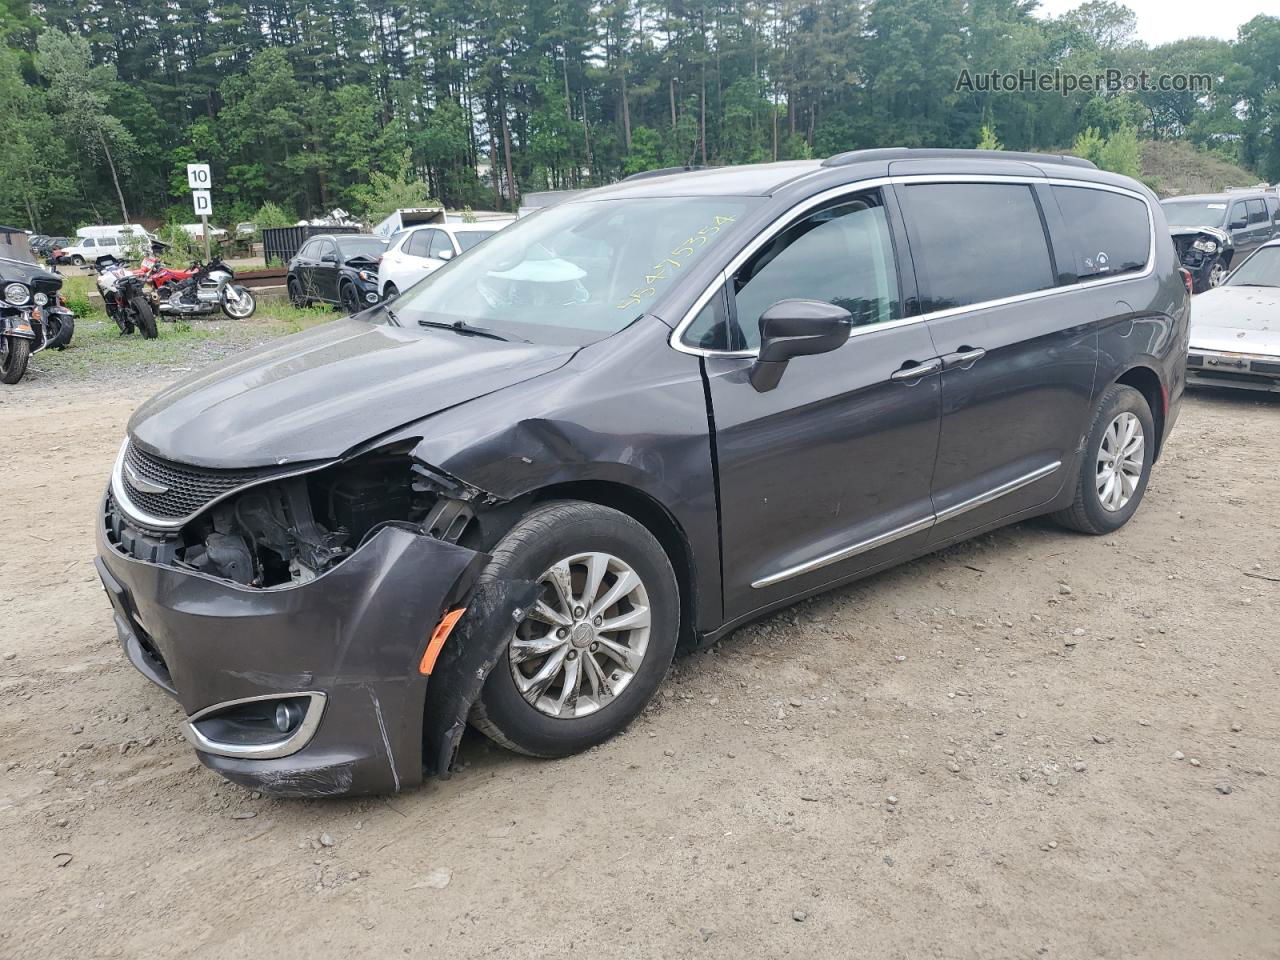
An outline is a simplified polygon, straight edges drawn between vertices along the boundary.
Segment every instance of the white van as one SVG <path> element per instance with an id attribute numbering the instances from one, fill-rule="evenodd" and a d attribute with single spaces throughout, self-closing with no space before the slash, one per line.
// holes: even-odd
<path id="1" fill-rule="evenodd" d="M 136 224 L 121 224 L 84 227 L 77 229 L 75 242 L 60 249 L 58 262 L 79 265 L 92 262 L 102 256 L 108 255 L 123 259 L 130 253 L 136 253 L 131 248 L 135 245 L 134 238 L 141 238 L 148 245 L 155 239 L 143 226 Z"/>

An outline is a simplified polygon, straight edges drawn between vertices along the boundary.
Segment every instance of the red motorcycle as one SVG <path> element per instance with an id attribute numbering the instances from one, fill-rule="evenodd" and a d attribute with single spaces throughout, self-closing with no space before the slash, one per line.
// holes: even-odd
<path id="1" fill-rule="evenodd" d="M 206 266 L 195 261 L 188 270 L 177 270 L 169 267 L 153 255 L 143 260 L 137 273 L 145 279 L 149 295 L 161 316 L 212 314 L 220 309 L 231 319 L 247 319 L 256 310 L 256 299 L 248 289 L 232 282 L 234 277 L 232 269 L 215 256 Z"/>

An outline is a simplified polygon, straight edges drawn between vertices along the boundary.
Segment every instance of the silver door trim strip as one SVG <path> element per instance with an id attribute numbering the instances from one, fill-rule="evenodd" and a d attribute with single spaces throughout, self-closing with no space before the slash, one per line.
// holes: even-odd
<path id="1" fill-rule="evenodd" d="M 1061 461 L 1055 461 L 1029 473 L 1000 485 L 982 494 L 933 515 L 904 525 L 872 538 L 850 545 L 782 570 L 752 582 L 752 589 L 764 588 L 881 547 L 959 516 L 1027 486 L 1056 472 L 1062 465 Z"/>
<path id="2" fill-rule="evenodd" d="M 885 322 L 856 327 L 850 332 L 852 337 L 1005 305 L 1065 294 L 1077 290 L 1143 279 L 1154 273 L 1156 261 L 1156 230 L 1151 201 L 1138 191 L 1110 184 L 1066 178 L 1011 175 L 916 174 L 872 178 L 850 182 L 817 194 L 793 206 L 766 226 L 735 255 L 686 312 L 669 337 L 669 345 L 679 352 L 704 357 L 744 358 L 757 356 L 758 350 L 727 351 L 702 349 L 683 342 L 683 335 L 712 297 L 746 261 L 797 217 L 833 200 L 885 185 L 939 183 L 1019 183 L 1082 188 L 1122 194 L 1141 201 L 1147 209 L 1149 225 L 1149 249 L 1146 264 L 1141 271 L 1079 282 Z"/>
<path id="3" fill-rule="evenodd" d="M 1001 497 L 1027 486 L 1056 472 L 1062 466 L 1061 461 L 1055 461 L 1025 475 L 1016 478 L 986 492 L 941 511 L 936 514 L 936 522 L 943 523 L 985 505 Z"/>

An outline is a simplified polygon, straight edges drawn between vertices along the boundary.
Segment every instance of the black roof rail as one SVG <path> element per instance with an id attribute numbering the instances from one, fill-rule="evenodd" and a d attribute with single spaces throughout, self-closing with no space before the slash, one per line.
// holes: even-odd
<path id="1" fill-rule="evenodd" d="M 629 182 L 641 179 L 711 169 L 713 166 L 693 165 L 686 166 L 676 166 L 639 172 L 623 178 L 620 182 Z"/>
<path id="2" fill-rule="evenodd" d="M 893 147 L 849 151 L 831 156 L 822 162 L 823 167 L 842 166 L 864 161 L 891 160 L 898 159 L 971 158 L 996 160 L 1000 159 L 1029 162 L 1051 162 L 1091 169 L 1097 169 L 1095 164 L 1086 159 L 1075 156 L 996 150 Z"/>

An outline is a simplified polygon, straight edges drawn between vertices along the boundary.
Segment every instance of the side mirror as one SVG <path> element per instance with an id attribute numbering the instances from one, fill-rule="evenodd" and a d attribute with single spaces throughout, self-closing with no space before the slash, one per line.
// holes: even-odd
<path id="1" fill-rule="evenodd" d="M 1234 231 L 1237 230 L 1245 229 L 1248 225 L 1246 220 L 1241 219 L 1232 221 L 1229 226 L 1229 229 Z"/>
<path id="2" fill-rule="evenodd" d="M 841 347 L 849 338 L 852 328 L 852 315 L 845 309 L 824 301 L 792 299 L 779 301 L 767 309 L 760 317 L 761 344 L 758 356 L 750 371 L 750 381 L 757 392 L 766 392 L 776 388 L 790 358 L 829 352 Z"/>
<path id="3" fill-rule="evenodd" d="M 331 263 L 335 264 L 338 262 L 336 254 L 330 253 L 326 253 L 321 256 L 321 263 Z"/>
<path id="4" fill-rule="evenodd" d="M 454 256 L 454 251 L 450 249 L 444 249 L 439 252 L 438 259 L 445 261 L 451 260 Z"/>

